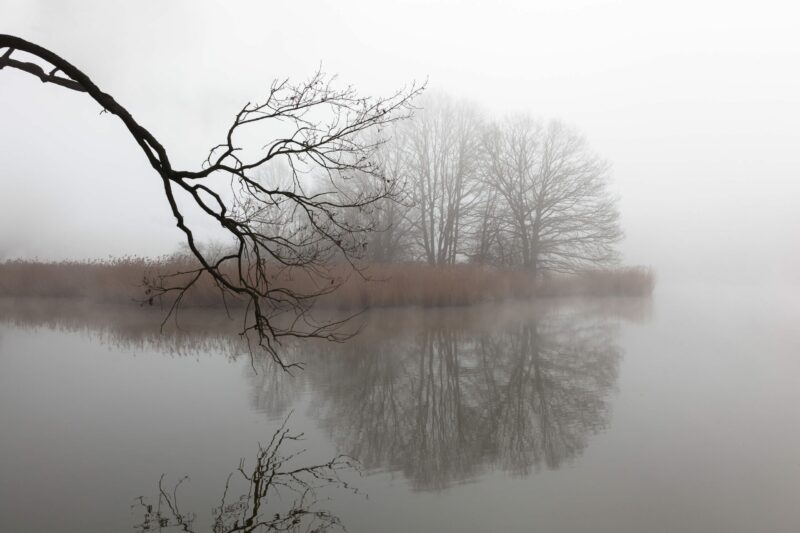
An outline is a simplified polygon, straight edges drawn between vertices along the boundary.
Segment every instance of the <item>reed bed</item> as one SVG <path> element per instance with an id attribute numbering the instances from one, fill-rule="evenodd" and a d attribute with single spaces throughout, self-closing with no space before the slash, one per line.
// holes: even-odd
<path id="1" fill-rule="evenodd" d="M 654 289 L 654 274 L 649 268 L 629 267 L 588 271 L 578 274 L 549 276 L 535 280 L 527 271 L 491 268 L 472 265 L 433 266 L 415 263 L 367 265 L 362 276 L 345 265 L 332 268 L 333 276 L 344 281 L 335 292 L 321 297 L 316 304 L 321 307 L 345 309 L 408 306 L 436 307 L 469 305 L 502 300 L 582 296 L 598 297 L 615 296 L 647 296 Z M 195 268 L 192 258 L 177 256 L 160 258 L 128 257 L 95 261 L 42 262 L 15 260 L 0 263 L 0 297 L 29 297 L 82 299 L 105 303 L 152 303 L 144 285 L 144 280 Z M 204 276 L 185 296 L 182 304 L 189 307 L 214 307 L 223 305 L 219 291 L 208 276 Z M 275 270 L 274 284 L 309 293 L 328 281 L 282 272 Z M 228 305 L 236 306 L 245 302 L 227 298 Z"/>

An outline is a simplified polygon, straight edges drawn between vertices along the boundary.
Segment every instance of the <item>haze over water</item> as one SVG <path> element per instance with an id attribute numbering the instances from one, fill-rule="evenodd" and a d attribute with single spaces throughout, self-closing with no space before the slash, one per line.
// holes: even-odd
<path id="1" fill-rule="evenodd" d="M 159 312 L 47 302 L 3 302 L 0 337 L 0 515 L 10 530 L 125 531 L 142 522 L 136 496 L 156 498 L 159 476 L 171 482 L 190 475 L 179 491 L 182 508 L 196 513 L 195 531 L 206 530 L 229 474 L 242 458 L 249 460 L 290 412 L 289 426 L 306 434 L 304 460 L 319 461 L 341 452 L 354 456 L 364 467 L 363 477 L 351 476 L 360 493 L 333 489 L 324 505 L 339 515 L 350 531 L 639 531 L 795 531 L 799 525 L 792 496 L 800 490 L 798 395 L 799 336 L 790 319 L 799 312 L 796 300 L 781 292 L 698 293 L 672 288 L 658 291 L 652 300 L 571 301 L 435 310 L 395 310 L 369 313 L 365 333 L 346 343 L 291 346 L 292 356 L 308 362 L 308 369 L 292 379 L 261 360 L 254 363 L 231 341 L 230 326 L 201 313 L 183 313 L 183 331 L 156 334 Z"/>
<path id="2" fill-rule="evenodd" d="M 0 31 L 43 45 L 83 69 L 165 145 L 176 168 L 198 169 L 244 103 L 262 98 L 273 79 L 305 80 L 320 66 L 363 94 L 386 95 L 412 82 L 427 80 L 428 92 L 463 99 L 491 121 L 516 113 L 561 121 L 585 135 L 589 148 L 609 164 L 610 191 L 619 201 L 622 264 L 652 267 L 658 280 L 652 298 L 550 299 L 442 309 L 403 308 L 367 312 L 362 334 L 344 343 L 288 343 L 280 349 L 289 361 L 305 361 L 306 368 L 289 376 L 236 342 L 240 322 L 229 322 L 222 311 L 183 310 L 179 327 L 159 332 L 163 310 L 48 299 L 0 299 L 0 531 L 146 531 L 147 505 L 158 502 L 159 478 L 169 491 L 186 475 L 177 492 L 183 512 L 194 513 L 193 531 L 210 531 L 229 476 L 244 461 L 247 468 L 283 422 L 306 438 L 286 451 L 306 449 L 297 462 L 319 463 L 345 453 L 362 465 L 341 475 L 355 490 L 331 486 L 321 490 L 319 506 L 334 513 L 351 532 L 466 531 L 634 533 L 800 532 L 797 498 L 800 488 L 800 208 L 800 158 L 800 42 L 795 34 L 800 8 L 791 2 L 678 1 L 656 6 L 630 0 L 545 2 L 304 2 L 302 6 L 256 2 L 189 1 L 120 3 L 98 1 L 0 0 Z M 168 207 L 161 181 L 121 123 L 88 98 L 5 67 L 0 72 L 0 260 L 74 260 L 173 253 L 184 240 Z M 200 222 L 197 230 L 214 240 L 220 225 Z"/>

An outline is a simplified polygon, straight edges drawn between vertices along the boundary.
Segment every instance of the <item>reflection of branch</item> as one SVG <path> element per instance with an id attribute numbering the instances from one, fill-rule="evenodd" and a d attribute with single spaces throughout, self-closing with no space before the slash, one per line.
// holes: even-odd
<path id="1" fill-rule="evenodd" d="M 326 463 L 303 466 L 291 466 L 303 452 L 285 454 L 282 448 L 290 441 L 300 441 L 304 435 L 290 433 L 285 421 L 274 434 L 266 447 L 259 446 L 255 466 L 246 469 L 244 460 L 240 461 L 239 468 L 228 477 L 219 506 L 213 509 L 213 533 L 251 533 L 281 531 L 286 532 L 320 532 L 332 529 L 344 529 L 339 518 L 329 511 L 316 509 L 319 502 L 317 491 L 326 487 L 339 487 L 356 491 L 339 476 L 342 471 L 359 468 L 349 457 L 340 455 Z M 144 509 L 143 521 L 134 528 L 140 532 L 178 528 L 182 531 L 194 533 L 192 526 L 196 517 L 194 513 L 186 514 L 179 509 L 177 496 L 179 487 L 188 477 L 178 480 L 171 493 L 163 488 L 163 474 L 159 482 L 158 504 L 155 508 L 142 497 L 137 498 L 138 505 Z M 231 483 L 245 482 L 246 490 L 237 498 L 230 500 Z M 285 495 L 291 497 L 287 508 Z"/>

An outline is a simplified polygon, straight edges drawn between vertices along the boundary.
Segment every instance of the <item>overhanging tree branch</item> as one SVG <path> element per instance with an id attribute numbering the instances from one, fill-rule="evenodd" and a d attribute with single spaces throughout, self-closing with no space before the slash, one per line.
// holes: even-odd
<path id="1" fill-rule="evenodd" d="M 174 304 L 203 276 L 209 275 L 222 293 L 245 299 L 248 311 L 242 334 L 255 337 L 255 341 L 285 370 L 300 364 L 282 361 L 277 345 L 282 337 L 314 337 L 339 340 L 338 327 L 342 321 L 316 322 L 309 313 L 317 296 L 334 291 L 342 281 L 329 270 L 332 260 L 352 265 L 363 245 L 361 237 L 371 229 L 352 223 L 361 218 L 341 216 L 347 210 L 367 211 L 373 203 L 396 194 L 396 186 L 371 157 L 383 141 L 371 133 L 410 115 L 412 99 L 424 89 L 415 85 L 384 98 L 361 97 L 351 85 L 338 89 L 333 78 L 318 70 L 306 83 L 273 82 L 263 102 L 246 104 L 236 115 L 222 143 L 212 149 L 200 171 L 174 169 L 164 146 L 110 95 L 104 92 L 81 70 L 46 48 L 12 35 L 0 35 L 0 70 L 7 68 L 27 73 L 45 82 L 86 94 L 122 121 L 163 182 L 164 192 L 174 218 L 199 266 L 178 276 L 150 280 L 150 288 L 158 296 L 175 294 Z M 175 192 L 184 193 L 203 214 L 220 225 L 233 241 L 233 249 L 216 258 L 201 249 L 195 227 L 186 220 Z M 285 131 L 253 153 L 243 140 L 252 128 L 269 124 L 279 126 Z M 260 172 L 278 160 L 284 161 L 292 179 L 282 187 L 263 183 Z M 276 281 L 285 271 L 300 271 L 314 280 L 316 289 L 307 292 L 279 285 Z M 340 183 L 354 176 L 368 176 L 381 186 L 353 194 Z M 215 187 L 214 176 L 228 176 L 231 187 L 227 193 Z M 325 187 L 311 191 L 307 176 L 324 177 Z"/>

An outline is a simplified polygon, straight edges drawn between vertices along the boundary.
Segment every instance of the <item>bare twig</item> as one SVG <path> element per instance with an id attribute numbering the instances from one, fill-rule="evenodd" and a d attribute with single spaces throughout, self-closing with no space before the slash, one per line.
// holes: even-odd
<path id="1" fill-rule="evenodd" d="M 15 36 L 0 35 L 0 70 L 6 67 L 36 76 L 43 82 L 89 94 L 105 111 L 120 118 L 163 182 L 164 192 L 174 218 L 199 266 L 178 276 L 161 277 L 147 281 L 153 297 L 175 296 L 166 318 L 174 313 L 184 294 L 203 276 L 210 276 L 222 294 L 247 300 L 249 313 L 242 334 L 253 337 L 254 345 L 263 349 L 285 370 L 301 365 L 283 360 L 278 351 L 281 337 L 317 337 L 338 341 L 349 336 L 336 330 L 342 321 L 318 323 L 311 314 L 315 298 L 334 290 L 344 282 L 327 268 L 333 262 L 343 262 L 357 268 L 354 262 L 363 250 L 363 236 L 371 229 L 352 222 L 357 218 L 341 216 L 343 212 L 369 209 L 375 202 L 396 195 L 396 186 L 371 157 L 384 141 L 373 133 L 412 113 L 411 102 L 424 88 L 414 85 L 384 98 L 362 97 L 352 86 L 337 87 L 334 78 L 318 71 L 303 83 L 273 82 L 264 101 L 246 104 L 236 115 L 222 143 L 212 148 L 200 171 L 175 170 L 164 147 L 115 99 L 99 89 L 87 75 L 52 51 Z M 196 228 L 185 219 L 178 194 L 188 198 L 203 214 L 223 227 L 234 244 L 231 251 L 217 258 L 202 250 Z M 275 283 L 276 272 L 308 275 L 317 281 L 317 291 L 301 293 Z M 279 126 L 286 134 L 275 137 L 254 153 L 242 139 L 258 126 Z M 282 160 L 289 169 L 291 180 L 288 186 L 272 186 L 259 178 L 261 171 Z M 351 194 L 340 183 L 355 176 L 367 176 L 379 185 L 365 193 Z M 229 193 L 218 188 L 218 176 L 228 176 L 231 185 Z M 308 176 L 327 186 L 309 193 Z M 17 53 L 24 53 L 31 61 L 16 59 Z"/>

